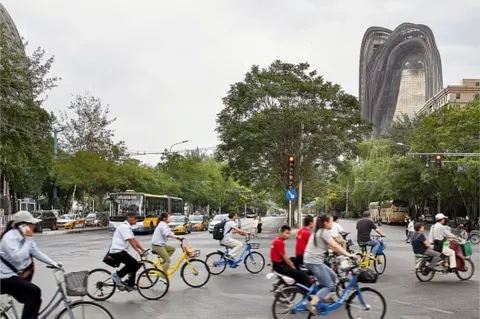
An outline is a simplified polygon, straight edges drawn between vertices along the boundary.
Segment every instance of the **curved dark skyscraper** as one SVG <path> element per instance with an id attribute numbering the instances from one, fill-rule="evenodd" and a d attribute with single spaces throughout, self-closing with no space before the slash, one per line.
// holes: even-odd
<path id="1" fill-rule="evenodd" d="M 443 83 L 441 60 L 435 41 L 434 36 L 430 28 L 424 25 L 408 23 L 403 23 L 393 31 L 380 27 L 372 27 L 367 30 L 363 38 L 360 56 L 359 95 L 363 116 L 375 125 L 373 134 L 376 136 L 386 131 L 390 126 L 395 117 L 403 113 L 411 116 L 422 107 L 424 103 L 442 89 Z"/>
<path id="2" fill-rule="evenodd" d="M 4 4 L 0 3 L 0 24 L 3 28 L 7 37 L 12 41 L 16 43 L 21 43 L 22 41 L 18 31 L 11 17 L 6 9 L 3 5 Z"/>

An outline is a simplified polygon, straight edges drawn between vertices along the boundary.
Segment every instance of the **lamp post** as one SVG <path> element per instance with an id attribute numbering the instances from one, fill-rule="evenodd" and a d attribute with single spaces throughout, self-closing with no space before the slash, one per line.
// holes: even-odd
<path id="1" fill-rule="evenodd" d="M 184 144 L 188 142 L 188 140 L 183 140 L 183 141 L 175 143 L 170 146 L 169 153 L 171 153 L 173 147 L 177 145 Z"/>

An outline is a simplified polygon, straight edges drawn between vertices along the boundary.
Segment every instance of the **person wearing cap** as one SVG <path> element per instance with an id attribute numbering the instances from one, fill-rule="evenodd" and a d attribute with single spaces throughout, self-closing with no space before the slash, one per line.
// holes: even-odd
<path id="1" fill-rule="evenodd" d="M 7 294 L 11 296 L 24 306 L 21 319 L 37 319 L 41 304 L 41 289 L 36 285 L 31 282 L 34 270 L 34 266 L 32 257 L 42 262 L 55 267 L 61 267 L 61 265 L 53 260 L 38 249 L 33 238 L 34 225 L 41 221 L 35 218 L 27 211 L 19 211 L 13 217 L 13 221 L 9 222 L 5 230 L 0 236 L 0 285 L 2 294 Z"/>
<path id="2" fill-rule="evenodd" d="M 137 213 L 133 212 L 126 213 L 127 220 L 124 223 L 117 227 L 113 235 L 111 245 L 109 251 L 109 256 L 118 263 L 124 264 L 125 266 L 111 276 L 120 290 L 125 290 L 130 291 L 135 289 L 135 285 L 136 273 L 139 269 L 141 265 L 137 261 L 137 260 L 128 253 L 129 249 L 129 245 L 141 255 L 145 250 L 136 239 L 131 229 L 132 225 L 136 224 Z M 125 285 L 121 279 L 127 275 L 129 275 Z"/>
<path id="3" fill-rule="evenodd" d="M 446 245 L 445 244 L 446 239 L 454 239 L 461 240 L 457 236 L 453 235 L 445 226 L 447 218 L 444 214 L 440 213 L 435 215 L 435 219 L 436 223 L 431 228 L 429 234 L 429 242 L 432 243 L 435 251 L 440 252 L 444 255 L 449 257 L 449 271 L 456 272 L 456 259 L 455 252 Z"/>

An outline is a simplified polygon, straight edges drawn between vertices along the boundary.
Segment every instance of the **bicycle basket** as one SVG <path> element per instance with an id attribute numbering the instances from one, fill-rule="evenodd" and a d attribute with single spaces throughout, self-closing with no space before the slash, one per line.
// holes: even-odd
<path id="1" fill-rule="evenodd" d="M 192 258 L 197 256 L 197 252 L 193 250 L 193 248 L 189 245 L 184 245 L 184 249 L 186 254 L 187 254 L 188 257 Z"/>
<path id="2" fill-rule="evenodd" d="M 88 277 L 89 271 L 80 271 L 78 272 L 73 272 L 65 274 L 65 278 L 66 292 L 68 296 L 83 296 L 87 295 Z"/>
<path id="3" fill-rule="evenodd" d="M 376 283 L 376 282 L 378 278 L 378 274 L 373 271 L 372 269 L 366 268 L 364 269 L 360 269 L 358 274 L 357 281 L 360 283 Z"/>
<path id="4" fill-rule="evenodd" d="M 259 249 L 260 245 L 259 243 L 249 243 L 251 249 Z"/>

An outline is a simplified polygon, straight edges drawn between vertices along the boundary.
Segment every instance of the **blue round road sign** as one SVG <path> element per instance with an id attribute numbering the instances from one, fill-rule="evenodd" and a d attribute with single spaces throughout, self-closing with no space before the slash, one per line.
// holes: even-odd
<path id="1" fill-rule="evenodd" d="M 295 199 L 297 196 L 297 194 L 295 190 L 293 189 L 291 189 L 286 192 L 286 199 L 290 201 Z"/>

